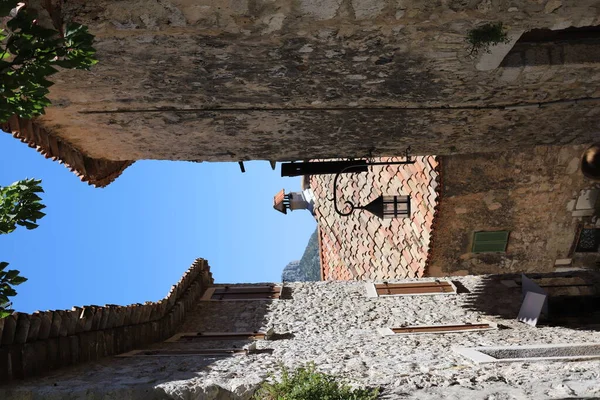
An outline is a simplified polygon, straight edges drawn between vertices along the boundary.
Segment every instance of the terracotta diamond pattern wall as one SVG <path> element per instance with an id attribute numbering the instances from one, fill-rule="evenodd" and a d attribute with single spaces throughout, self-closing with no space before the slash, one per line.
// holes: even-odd
<path id="1" fill-rule="evenodd" d="M 420 277 L 424 275 L 428 254 L 433 220 L 438 198 L 438 162 L 435 156 L 416 157 L 416 163 L 411 165 L 377 166 L 371 167 L 368 173 L 346 174 L 338 180 L 338 195 L 339 207 L 343 209 L 345 200 L 362 205 L 366 204 L 381 194 L 388 195 L 411 195 L 412 217 L 387 220 L 383 220 L 365 211 L 356 211 L 349 217 L 341 217 L 335 212 L 332 200 L 334 175 L 313 175 L 310 180 L 316 199 L 315 216 L 318 221 L 321 247 L 322 272 L 324 280 L 371 280 L 413 277 Z M 381 158 L 380 160 L 400 161 L 400 158 Z"/>

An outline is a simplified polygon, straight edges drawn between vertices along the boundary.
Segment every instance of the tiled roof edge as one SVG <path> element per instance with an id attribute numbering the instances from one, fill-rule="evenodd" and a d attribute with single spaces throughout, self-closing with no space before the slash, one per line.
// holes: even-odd
<path id="1" fill-rule="evenodd" d="M 46 158 L 50 158 L 63 164 L 83 181 L 96 187 L 105 187 L 117 178 L 134 161 L 114 161 L 103 159 L 92 158 L 87 156 L 63 139 L 45 129 L 35 122 L 31 120 L 13 116 L 7 122 L 0 125 L 1 129 L 12 134 L 16 138 L 27 144 L 30 147 L 34 148 Z"/>
<path id="2" fill-rule="evenodd" d="M 437 234 L 437 230 L 436 228 L 439 222 L 440 204 L 443 200 L 442 198 L 443 188 L 443 178 L 442 165 L 443 161 L 441 156 L 434 156 L 437 163 L 435 170 L 437 174 L 436 180 L 438 184 L 436 188 L 437 198 L 436 204 L 434 208 L 433 221 L 432 221 L 430 238 L 428 251 L 427 258 L 425 262 L 424 271 L 424 276 L 428 276 L 429 268 L 432 257 L 432 253 L 434 248 Z"/>
<path id="3" fill-rule="evenodd" d="M 38 312 L 30 314 L 16 312 L 6 318 L 0 320 L 0 383 L 6 383 L 16 379 L 29 378 L 58 368 L 96 360 L 103 357 L 123 353 L 164 340 L 173 335 L 184 320 L 187 311 L 191 310 L 206 289 L 214 282 L 207 261 L 203 259 L 197 259 L 165 297 L 159 301 L 125 306 L 114 305 L 74 307 L 70 310 Z"/>

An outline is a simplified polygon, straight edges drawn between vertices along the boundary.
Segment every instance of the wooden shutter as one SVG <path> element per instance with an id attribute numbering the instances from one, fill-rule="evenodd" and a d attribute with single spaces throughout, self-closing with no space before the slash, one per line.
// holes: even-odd
<path id="1" fill-rule="evenodd" d="M 166 342 L 213 341 L 220 341 L 229 340 L 233 341 L 238 340 L 268 340 L 269 332 L 186 332 L 184 333 L 179 333 L 165 341 Z"/>
<path id="2" fill-rule="evenodd" d="M 468 324 L 446 325 L 422 326 L 412 326 L 390 329 L 396 334 L 414 334 L 439 333 L 447 333 L 465 331 L 473 331 L 494 329 L 495 327 L 487 323 L 480 323 L 478 324 Z"/>
<path id="3" fill-rule="evenodd" d="M 208 288 L 201 300 L 224 301 L 255 300 L 268 300 L 279 299 L 281 294 L 281 286 L 270 285 L 260 286 L 219 286 Z"/>
<path id="4" fill-rule="evenodd" d="M 509 231 L 494 231 L 490 232 L 475 232 L 474 235 L 472 253 L 498 252 L 505 252 L 507 246 L 509 235 Z"/>
<path id="5" fill-rule="evenodd" d="M 374 286 L 378 296 L 418 295 L 445 294 L 456 294 L 456 289 L 452 283 L 448 281 L 432 281 L 430 282 L 419 282 L 397 283 L 389 283 L 375 284 Z"/>

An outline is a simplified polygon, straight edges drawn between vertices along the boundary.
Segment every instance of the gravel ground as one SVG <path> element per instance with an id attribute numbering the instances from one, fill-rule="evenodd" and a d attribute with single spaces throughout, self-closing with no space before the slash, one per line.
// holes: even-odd
<path id="1" fill-rule="evenodd" d="M 183 325 L 181 332 L 208 331 L 254 331 L 272 327 L 284 337 L 279 340 L 258 342 L 258 347 L 273 349 L 273 353 L 224 358 L 191 356 L 176 357 L 116 358 L 61 371 L 54 375 L 0 390 L 0 399 L 104 399 L 195 399 L 244 399 L 249 397 L 261 381 L 277 370 L 280 362 L 290 367 L 314 362 L 319 370 L 342 376 L 356 385 L 382 388 L 382 399 L 527 399 L 600 398 L 600 361 L 510 363 L 477 365 L 453 351 L 454 347 L 501 346 L 535 344 L 582 343 L 600 342 L 600 336 L 594 329 L 575 329 L 563 326 L 530 327 L 515 320 L 521 301 L 520 289 L 503 286 L 497 278 L 482 277 L 453 278 L 463 293 L 456 295 L 366 298 L 363 282 L 323 282 L 290 284 L 292 299 L 271 302 L 202 302 Z M 376 328 L 415 325 L 473 323 L 482 321 L 497 322 L 500 330 L 430 335 L 414 335 L 381 337 Z M 185 348 L 205 348 L 216 344 L 200 342 L 193 344 L 158 344 L 154 349 Z M 235 344 L 242 347 L 248 341 L 240 341 Z"/>

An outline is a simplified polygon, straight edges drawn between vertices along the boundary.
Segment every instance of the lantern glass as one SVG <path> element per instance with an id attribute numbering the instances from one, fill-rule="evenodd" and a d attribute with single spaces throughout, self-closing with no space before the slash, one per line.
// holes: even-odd
<path id="1" fill-rule="evenodd" d="M 388 219 L 388 218 L 409 217 L 410 215 L 410 196 L 383 196 L 383 218 Z"/>
<path id="2" fill-rule="evenodd" d="M 380 196 L 364 207 L 360 207 L 372 213 L 380 218 L 385 219 L 403 217 L 409 217 L 411 212 L 410 201 L 410 196 Z"/>

